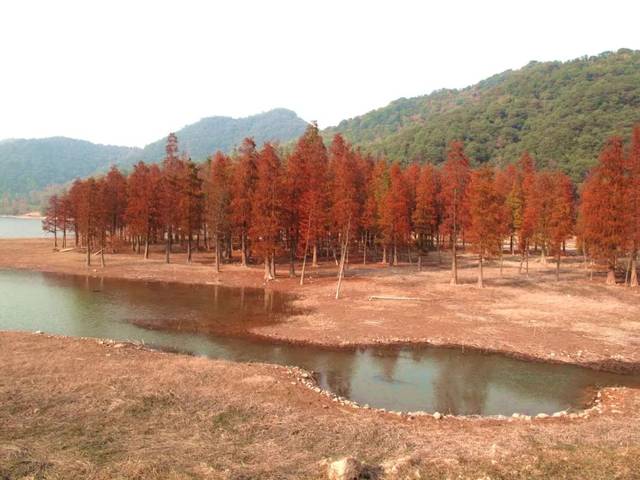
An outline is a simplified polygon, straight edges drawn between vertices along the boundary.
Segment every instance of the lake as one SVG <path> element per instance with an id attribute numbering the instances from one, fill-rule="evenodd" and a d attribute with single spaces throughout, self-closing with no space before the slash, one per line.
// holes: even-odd
<path id="1" fill-rule="evenodd" d="M 0 238 L 43 238 L 50 235 L 42 230 L 42 220 L 35 218 L 23 218 L 0 216 Z"/>
<path id="2" fill-rule="evenodd" d="M 276 321 L 296 313 L 289 296 L 270 290 L 141 282 L 5 270 L 0 270 L 0 330 L 42 331 L 61 335 L 140 341 L 159 348 L 240 362 L 263 362 L 301 367 L 316 372 L 321 387 L 360 403 L 391 410 L 493 415 L 552 413 L 560 410 L 583 407 L 593 399 L 593 386 L 640 385 L 639 378 L 593 371 L 581 367 L 520 361 L 500 355 L 431 347 L 332 349 L 260 341 L 238 334 L 248 327 Z"/>

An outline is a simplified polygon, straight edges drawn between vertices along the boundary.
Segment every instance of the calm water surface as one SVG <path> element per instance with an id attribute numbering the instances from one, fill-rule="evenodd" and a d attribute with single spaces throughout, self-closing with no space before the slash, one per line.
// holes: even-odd
<path id="1" fill-rule="evenodd" d="M 577 367 L 529 363 L 500 356 L 433 348 L 367 348 L 355 350 L 336 350 L 270 343 L 216 334 L 220 331 L 237 330 L 238 326 L 275 321 L 294 312 L 286 295 L 257 289 L 233 289 L 223 287 L 152 283 L 0 270 L 0 330 L 39 330 L 56 334 L 143 341 L 154 346 L 234 361 L 255 361 L 298 366 L 317 372 L 322 387 L 361 403 L 394 410 L 411 411 L 421 410 L 460 414 L 509 415 L 514 412 L 534 414 L 581 407 L 593 397 L 593 386 L 618 385 L 640 385 L 639 378 L 597 372 Z"/>
<path id="2" fill-rule="evenodd" d="M 0 216 L 0 238 L 42 238 L 49 235 L 42 230 L 42 219 L 5 217 Z"/>

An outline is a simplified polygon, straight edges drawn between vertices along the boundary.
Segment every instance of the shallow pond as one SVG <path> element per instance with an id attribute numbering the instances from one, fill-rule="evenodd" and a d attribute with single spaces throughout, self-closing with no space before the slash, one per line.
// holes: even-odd
<path id="1" fill-rule="evenodd" d="M 494 354 L 490 355 L 454 349 L 416 347 L 337 350 L 266 342 L 235 334 L 247 327 L 274 321 L 295 313 L 289 297 L 281 293 L 256 289 L 235 289 L 222 287 L 140 282 L 27 272 L 0 270 L 0 330 L 42 331 L 55 334 L 142 341 L 156 347 L 235 361 L 254 361 L 297 366 L 317 372 L 322 387 L 363 404 L 400 411 L 435 411 L 458 414 L 509 415 L 515 412 L 527 414 L 549 413 L 570 408 L 580 408 L 593 399 L 593 386 L 640 385 L 639 378 L 598 372 L 583 368 L 521 361 Z"/>

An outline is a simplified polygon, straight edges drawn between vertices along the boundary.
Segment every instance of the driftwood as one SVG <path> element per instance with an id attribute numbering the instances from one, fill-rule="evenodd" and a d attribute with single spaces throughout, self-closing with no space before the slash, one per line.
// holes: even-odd
<path id="1" fill-rule="evenodd" d="M 93 254 L 93 256 L 97 256 L 101 254 L 103 251 L 103 249 L 101 249 L 99 250 Z"/>
<path id="2" fill-rule="evenodd" d="M 67 248 L 59 250 L 59 253 L 63 253 L 75 250 L 77 249 L 74 247 L 70 247 L 72 248 Z"/>
<path id="3" fill-rule="evenodd" d="M 370 301 L 375 300 L 385 300 L 408 301 L 425 301 L 429 299 L 424 298 L 415 297 L 395 296 L 371 296 L 367 299 Z"/>

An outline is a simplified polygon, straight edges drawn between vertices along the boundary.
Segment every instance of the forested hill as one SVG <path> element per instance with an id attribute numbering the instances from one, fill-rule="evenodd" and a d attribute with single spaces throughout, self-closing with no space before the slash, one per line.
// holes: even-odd
<path id="1" fill-rule="evenodd" d="M 275 109 L 268 112 L 237 119 L 219 116 L 205 118 L 176 132 L 179 141 L 180 149 L 185 151 L 195 160 L 202 160 L 219 150 L 229 153 L 234 147 L 239 145 L 245 137 L 252 137 L 258 145 L 271 140 L 285 142 L 296 138 L 304 132 L 307 123 L 290 110 L 284 109 Z M 166 137 L 146 146 L 141 154 L 143 160 L 152 162 L 163 158 L 165 154 Z"/>
<path id="2" fill-rule="evenodd" d="M 446 146 L 451 139 L 464 139 L 467 153 L 478 163 L 490 161 L 502 165 L 515 160 L 525 148 L 535 156 L 540 166 L 558 166 L 576 180 L 581 180 L 589 167 L 595 163 L 600 148 L 607 137 L 614 134 L 628 135 L 632 125 L 640 120 L 640 51 L 624 50 L 563 62 L 532 62 L 520 70 L 503 72 L 462 90 L 441 90 L 425 96 L 398 99 L 385 107 L 342 122 L 338 126 L 324 130 L 327 137 L 341 131 L 348 140 L 373 153 L 386 155 L 391 160 L 440 163 L 444 158 Z"/>
<path id="3" fill-rule="evenodd" d="M 64 184 L 78 177 L 83 177 L 106 171 L 113 164 L 126 168 L 138 161 L 159 162 L 164 156 L 165 137 L 147 145 L 145 149 L 94 144 L 90 142 L 61 137 L 40 139 L 20 139 L 0 141 L 0 213 L 20 213 L 28 209 L 40 206 L 43 189 L 52 185 Z M 205 118 L 176 132 L 181 151 L 185 151 L 195 160 L 203 160 L 217 150 L 229 152 L 247 136 L 252 136 L 258 145 L 268 140 L 287 142 L 301 135 L 307 124 L 292 111 L 284 109 L 276 109 L 246 118 L 214 117 Z"/>

